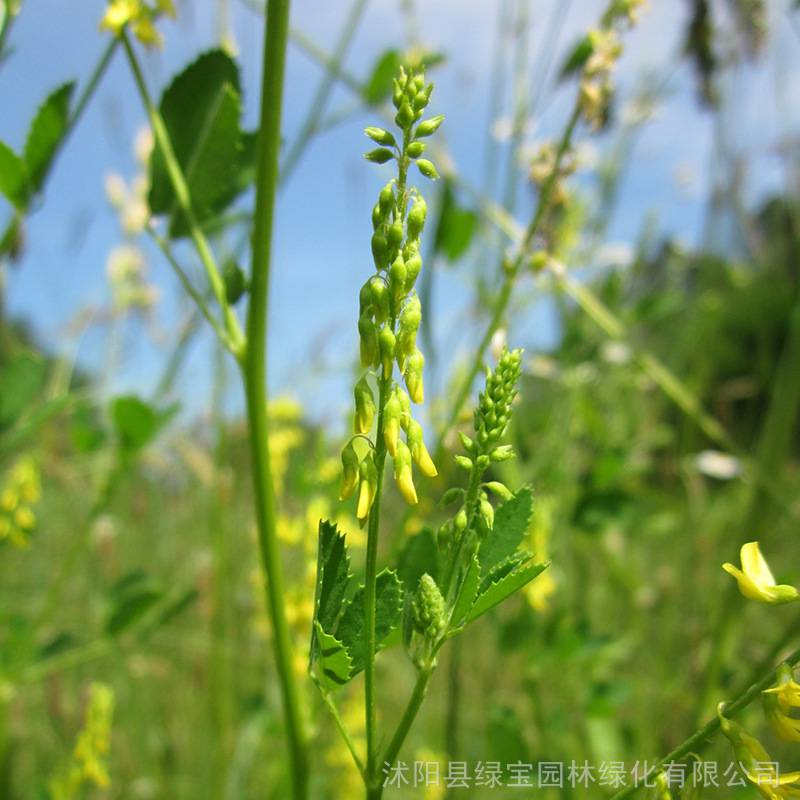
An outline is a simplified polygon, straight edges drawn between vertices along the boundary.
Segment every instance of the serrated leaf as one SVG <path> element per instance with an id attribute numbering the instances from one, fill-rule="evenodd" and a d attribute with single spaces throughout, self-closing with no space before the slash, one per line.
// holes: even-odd
<path id="1" fill-rule="evenodd" d="M 231 203 L 240 190 L 239 175 L 242 162 L 242 136 L 239 123 L 241 112 L 239 71 L 236 63 L 223 50 L 212 50 L 202 55 L 175 78 L 162 96 L 160 108 L 177 160 L 182 169 L 188 185 L 194 214 L 199 224 L 214 217 Z M 174 237 L 186 235 L 188 229 L 186 220 L 176 212 L 176 199 L 161 150 L 156 146 L 151 159 L 150 172 L 151 185 L 148 201 L 152 213 L 171 215 L 170 235 Z"/>
<path id="2" fill-rule="evenodd" d="M 482 575 L 486 576 L 493 568 L 514 554 L 528 531 L 533 511 L 533 501 L 532 492 L 529 487 L 524 487 L 511 499 L 500 505 L 495 512 L 494 526 L 481 545 L 479 552 Z"/>
<path id="3" fill-rule="evenodd" d="M 365 82 L 362 94 L 365 101 L 371 105 L 378 105 L 391 94 L 393 86 L 392 82 L 398 71 L 401 61 L 400 53 L 396 50 L 390 49 L 381 54 L 373 66 L 369 79 Z"/>
<path id="4" fill-rule="evenodd" d="M 16 209 L 20 210 L 24 209 L 27 192 L 27 176 L 24 161 L 8 146 L 0 140 L 0 191 Z"/>
<path id="5" fill-rule="evenodd" d="M 540 574 L 549 565 L 545 563 L 533 563 L 529 561 L 510 572 L 504 574 L 495 582 L 491 582 L 484 591 L 479 594 L 468 614 L 466 621 L 471 622 L 513 594 Z"/>
<path id="6" fill-rule="evenodd" d="M 403 589 L 395 571 L 386 569 L 377 576 L 376 587 L 376 610 L 375 641 L 376 651 L 380 649 L 387 637 L 400 624 L 403 601 Z M 366 658 L 366 644 L 364 626 L 365 606 L 364 587 L 361 585 L 345 609 L 336 631 L 336 636 L 346 648 L 352 660 L 351 671 L 351 678 L 364 669 Z"/>
<path id="7" fill-rule="evenodd" d="M 339 532 L 336 525 L 326 520 L 321 520 L 319 524 L 317 570 L 317 578 L 315 594 L 314 617 L 326 631 L 335 631 L 338 618 L 342 609 L 350 580 L 350 562 L 344 535 Z"/>
<path id="8" fill-rule="evenodd" d="M 317 653 L 311 667 L 311 672 L 314 677 L 324 688 L 329 689 L 337 688 L 347 683 L 351 679 L 352 663 L 349 653 L 343 644 L 335 637 L 325 632 L 318 621 L 314 621 L 314 634 L 317 645 Z"/>
<path id="9" fill-rule="evenodd" d="M 68 129 L 70 103 L 75 83 L 70 82 L 61 86 L 51 93 L 39 108 L 30 126 L 24 150 L 24 159 L 31 191 L 38 192 L 42 187 L 53 159 Z"/>
<path id="10" fill-rule="evenodd" d="M 451 629 L 456 629 L 462 626 L 467 620 L 471 609 L 474 603 L 480 581 L 480 566 L 477 555 L 473 556 L 461 580 L 461 585 L 459 594 L 451 615 L 450 625 Z"/>
<path id="11" fill-rule="evenodd" d="M 493 583 L 497 583 L 519 567 L 528 562 L 533 558 L 533 554 L 527 551 L 520 551 L 514 553 L 493 567 L 488 573 L 483 576 L 479 586 L 477 594 L 480 596 L 490 588 Z"/>
<path id="12" fill-rule="evenodd" d="M 435 227 L 434 242 L 434 252 L 441 254 L 450 261 L 456 261 L 468 250 L 474 235 L 477 225 L 477 215 L 473 211 L 459 206 L 456 200 L 451 181 L 445 180 L 444 186 L 439 205 L 439 216 Z"/>

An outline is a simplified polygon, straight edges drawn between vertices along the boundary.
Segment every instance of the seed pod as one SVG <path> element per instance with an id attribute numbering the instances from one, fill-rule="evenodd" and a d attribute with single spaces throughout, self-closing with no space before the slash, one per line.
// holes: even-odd
<path id="1" fill-rule="evenodd" d="M 351 440 L 342 450 L 341 457 L 343 471 L 339 499 L 343 501 L 353 495 L 358 484 L 359 478 L 359 461 Z"/>
<path id="2" fill-rule="evenodd" d="M 398 254 L 391 266 L 389 272 L 390 285 L 395 302 L 399 302 L 405 294 L 405 288 L 407 273 L 405 263 L 403 259 L 402 254 Z"/>
<path id="3" fill-rule="evenodd" d="M 387 239 L 382 229 L 379 229 L 372 235 L 371 246 L 374 262 L 377 269 L 383 269 L 388 261 L 389 248 Z"/>
<path id="4" fill-rule="evenodd" d="M 421 404 L 424 400 L 423 372 L 424 358 L 422 354 L 419 350 L 415 350 L 412 354 L 408 356 L 404 376 L 407 389 L 411 400 L 416 404 Z"/>
<path id="5" fill-rule="evenodd" d="M 408 215 L 407 224 L 408 236 L 413 239 L 419 238 L 424 226 L 427 211 L 427 207 L 425 201 L 421 196 L 417 196 L 413 206 Z"/>
<path id="6" fill-rule="evenodd" d="M 426 159 L 419 159 L 415 162 L 422 175 L 432 180 L 436 180 L 440 177 L 433 163 Z"/>
<path id="7" fill-rule="evenodd" d="M 378 337 L 376 328 L 374 323 L 369 316 L 361 316 L 358 322 L 358 326 L 360 341 L 360 358 L 362 367 L 368 367 L 375 364 L 378 354 Z"/>
<path id="8" fill-rule="evenodd" d="M 378 335 L 378 344 L 383 370 L 384 377 L 387 378 L 391 375 L 393 362 L 396 348 L 396 336 L 388 325 L 384 325 L 381 329 Z"/>
<path id="9" fill-rule="evenodd" d="M 356 433 L 367 434 L 371 430 L 375 412 L 375 403 L 372 391 L 366 379 L 365 375 L 355 385 L 354 392 L 355 404 L 354 427 Z"/>
<path id="10" fill-rule="evenodd" d="M 411 464 L 412 460 L 410 451 L 406 444 L 401 440 L 397 442 L 396 452 L 393 457 L 394 463 L 394 477 L 397 485 L 406 502 L 412 505 L 416 504 L 418 500 L 413 481 L 412 468 Z"/>
<path id="11" fill-rule="evenodd" d="M 406 429 L 407 441 L 413 459 L 417 464 L 422 472 L 428 477 L 435 477 L 438 473 L 424 442 L 422 426 L 416 421 L 410 418 Z"/>
<path id="12" fill-rule="evenodd" d="M 384 441 L 388 451 L 394 458 L 396 454 L 399 440 L 399 435 L 403 411 L 401 401 L 394 390 L 390 395 L 384 407 Z"/>
<path id="13" fill-rule="evenodd" d="M 417 141 L 413 141 L 415 142 L 410 143 L 406 150 L 409 157 L 414 158 L 418 158 L 425 151 L 426 147 L 425 143 Z"/>
<path id="14" fill-rule="evenodd" d="M 418 138 L 423 138 L 432 135 L 440 126 L 444 120 L 444 115 L 438 115 L 427 120 L 421 121 L 416 128 L 415 135 Z"/>
<path id="15" fill-rule="evenodd" d="M 383 164 L 396 157 L 395 154 L 390 150 L 386 148 L 376 148 L 364 154 L 364 158 L 372 163 Z"/>
<path id="16" fill-rule="evenodd" d="M 376 495 L 378 478 L 376 469 L 371 450 L 366 457 L 359 463 L 359 492 L 356 515 L 359 520 L 364 521 L 368 516 Z"/>
<path id="17" fill-rule="evenodd" d="M 429 574 L 425 573 L 421 576 L 415 596 L 412 602 L 412 619 L 415 630 L 431 643 L 435 642 L 444 633 L 447 624 L 446 605 L 443 597 L 435 581 Z"/>
<path id="18" fill-rule="evenodd" d="M 370 126 L 365 129 L 364 133 L 377 144 L 390 147 L 397 145 L 394 136 L 388 131 L 382 128 L 374 126 Z"/>
<path id="19" fill-rule="evenodd" d="M 385 322 L 389 315 L 389 299 L 388 288 L 382 277 L 375 275 L 367 283 L 370 299 L 370 306 L 376 322 L 379 324 Z"/>

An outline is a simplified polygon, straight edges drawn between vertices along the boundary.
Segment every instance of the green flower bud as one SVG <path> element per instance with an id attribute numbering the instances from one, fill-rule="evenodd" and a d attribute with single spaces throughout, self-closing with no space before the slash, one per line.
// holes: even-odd
<path id="1" fill-rule="evenodd" d="M 384 441 L 388 451 L 393 458 L 396 455 L 398 446 L 401 421 L 403 413 L 402 404 L 400 399 L 394 390 L 390 395 L 384 407 Z"/>
<path id="2" fill-rule="evenodd" d="M 388 228 L 388 242 L 391 247 L 395 248 L 399 248 L 403 240 L 404 233 L 403 228 L 402 221 L 398 219 Z"/>
<path id="3" fill-rule="evenodd" d="M 384 325 L 378 334 L 378 345 L 380 354 L 380 358 L 383 365 L 383 372 L 385 379 L 391 375 L 396 346 L 396 338 L 394 333 L 388 325 Z"/>
<path id="4" fill-rule="evenodd" d="M 408 236 L 413 239 L 419 238 L 424 226 L 427 211 L 427 207 L 425 201 L 421 196 L 417 196 L 413 206 L 408 215 L 407 222 L 407 226 Z"/>
<path id="5" fill-rule="evenodd" d="M 453 457 L 457 465 L 466 471 L 471 471 L 473 467 L 473 461 L 469 457 L 458 454 Z"/>
<path id="6" fill-rule="evenodd" d="M 386 148 L 377 148 L 364 154 L 364 158 L 372 163 L 383 164 L 396 157 L 395 154 L 390 150 Z"/>
<path id="7" fill-rule="evenodd" d="M 385 281 L 379 276 L 375 275 L 370 279 L 366 285 L 368 287 L 370 300 L 370 306 L 374 315 L 376 322 L 380 324 L 387 320 L 389 313 L 389 293 Z"/>
<path id="8" fill-rule="evenodd" d="M 424 92 L 418 92 L 413 99 L 412 103 L 412 107 L 414 111 L 417 118 L 422 112 L 428 104 L 428 99 Z"/>
<path id="9" fill-rule="evenodd" d="M 364 133 L 377 144 L 385 146 L 396 146 L 396 142 L 394 136 L 388 131 L 382 128 L 374 126 L 370 126 L 365 129 Z"/>
<path id="10" fill-rule="evenodd" d="M 416 253 L 406 260 L 406 290 L 412 289 L 421 270 L 422 262 L 421 256 L 417 253 Z"/>
<path id="11" fill-rule="evenodd" d="M 423 473 L 428 477 L 435 477 L 438 473 L 424 442 L 422 426 L 415 420 L 410 417 L 406 429 L 406 433 L 408 445 L 413 459 Z"/>
<path id="12" fill-rule="evenodd" d="M 367 316 L 361 316 L 358 322 L 358 326 L 360 341 L 360 358 L 362 367 L 368 367 L 375 364 L 378 354 L 378 337 L 377 330 L 373 321 Z"/>
<path id="13" fill-rule="evenodd" d="M 389 274 L 390 284 L 394 298 L 398 301 L 404 297 L 407 272 L 405 264 L 402 255 L 398 254 L 390 267 Z"/>
<path id="14" fill-rule="evenodd" d="M 409 102 L 405 99 L 403 99 L 395 119 L 396 124 L 402 129 L 405 130 L 414 122 L 414 113 Z"/>
<path id="15" fill-rule="evenodd" d="M 396 452 L 393 456 L 394 464 L 394 476 L 397 486 L 407 503 L 414 506 L 418 501 L 413 479 L 411 462 L 412 458 L 408 446 L 401 440 L 397 442 Z"/>
<path id="16" fill-rule="evenodd" d="M 385 217 L 394 206 L 395 202 L 394 189 L 394 181 L 390 181 L 382 189 L 379 196 L 379 205 Z"/>
<path id="17" fill-rule="evenodd" d="M 515 454 L 512 445 L 502 445 L 493 449 L 490 455 L 490 461 L 497 463 L 502 462 L 514 458 Z"/>
<path id="18" fill-rule="evenodd" d="M 412 293 L 408 298 L 400 313 L 399 323 L 401 330 L 403 330 L 415 333 L 418 329 L 421 321 L 421 304 L 417 293 Z M 411 353 L 406 354 L 411 356 Z"/>
<path id="19" fill-rule="evenodd" d="M 519 378 L 521 369 L 521 349 L 511 352 L 504 350 L 493 372 L 488 373 L 485 390 L 481 393 L 474 417 L 474 425 L 479 441 L 484 445 L 497 441 L 503 435 L 510 419 L 511 405 L 516 395 L 516 384 Z"/>
<path id="20" fill-rule="evenodd" d="M 440 126 L 444 120 L 444 115 L 438 115 L 427 120 L 424 120 L 418 124 L 414 135 L 418 138 L 428 137 L 433 134 Z"/>
<path id="21" fill-rule="evenodd" d="M 357 433 L 365 434 L 369 433 L 373 422 L 375 411 L 375 400 L 371 389 L 366 379 L 366 375 L 362 377 L 356 384 L 354 389 L 355 405 L 354 428 Z"/>
<path id="22" fill-rule="evenodd" d="M 359 294 L 359 316 L 369 316 L 372 311 L 373 301 L 372 294 L 370 290 L 370 281 L 367 281 L 361 288 Z"/>
<path id="23" fill-rule="evenodd" d="M 393 96 L 393 104 L 397 110 L 399 109 L 404 99 L 405 95 L 401 87 L 395 79 L 394 83 Z"/>
<path id="24" fill-rule="evenodd" d="M 412 617 L 415 630 L 431 643 L 435 643 L 444 632 L 447 624 L 446 603 L 435 581 L 429 574 L 425 573 L 421 576 L 417 590 L 412 603 Z"/>
<path id="25" fill-rule="evenodd" d="M 373 208 L 372 215 L 372 220 L 373 230 L 377 231 L 380 226 L 384 223 L 384 216 L 379 203 L 376 203 Z"/>
<path id="26" fill-rule="evenodd" d="M 474 454 L 477 450 L 475 442 L 468 436 L 460 430 L 458 434 L 462 445 L 467 453 Z"/>
<path id="27" fill-rule="evenodd" d="M 419 350 L 415 350 L 415 352 L 408 356 L 404 374 L 406 386 L 411 400 L 416 404 L 421 404 L 424 400 L 423 373 L 424 361 L 424 357 Z"/>
<path id="28" fill-rule="evenodd" d="M 419 159 L 415 162 L 422 175 L 432 180 L 436 180 L 440 177 L 433 163 L 426 159 Z"/>
<path id="29" fill-rule="evenodd" d="M 447 490 L 443 495 L 439 502 L 440 507 L 445 507 L 456 502 L 463 502 L 466 493 L 463 488 L 454 487 Z"/>
<path id="30" fill-rule="evenodd" d="M 248 279 L 245 273 L 234 259 L 229 259 L 225 264 L 223 270 L 223 277 L 226 299 L 229 304 L 235 305 L 244 294 L 248 291 L 249 283 Z"/>
<path id="31" fill-rule="evenodd" d="M 381 230 L 377 230 L 372 236 L 371 245 L 374 262 L 377 269 L 383 269 L 388 261 L 389 248 L 386 236 Z"/>
<path id="32" fill-rule="evenodd" d="M 359 461 L 351 440 L 343 449 L 341 454 L 342 468 L 343 466 L 342 481 L 340 491 L 340 500 L 344 501 L 353 495 L 358 484 L 359 476 Z"/>
<path id="33" fill-rule="evenodd" d="M 457 532 L 462 532 L 466 529 L 468 520 L 466 510 L 463 506 L 459 511 L 454 519 L 454 526 Z"/>
<path id="34" fill-rule="evenodd" d="M 422 155 L 426 148 L 425 143 L 417 141 L 413 141 L 415 142 L 410 143 L 406 151 L 409 157 L 413 158 L 417 158 Z"/>
<path id="35" fill-rule="evenodd" d="M 421 92 L 425 87 L 425 82 L 424 73 L 420 72 L 413 78 L 413 83 L 415 92 Z"/>
<path id="36" fill-rule="evenodd" d="M 395 386 L 394 393 L 400 404 L 402 413 L 401 420 L 401 426 L 405 429 L 409 420 L 411 419 L 410 412 L 410 399 L 407 393 L 399 386 Z"/>

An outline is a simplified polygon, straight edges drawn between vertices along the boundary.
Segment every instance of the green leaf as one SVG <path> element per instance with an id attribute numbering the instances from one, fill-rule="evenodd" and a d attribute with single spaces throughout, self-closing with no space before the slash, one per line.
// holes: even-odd
<path id="1" fill-rule="evenodd" d="M 331 689 L 339 687 L 347 683 L 351 679 L 352 663 L 349 653 L 342 642 L 324 631 L 319 622 L 314 621 L 314 637 L 317 644 L 317 653 L 310 670 L 315 679 L 326 689 Z"/>
<path id="2" fill-rule="evenodd" d="M 68 129 L 70 103 L 75 84 L 69 81 L 51 93 L 39 108 L 30 126 L 24 150 L 24 156 L 30 187 L 33 193 L 39 191 L 43 185 L 53 159 Z"/>
<path id="3" fill-rule="evenodd" d="M 468 620 L 468 616 L 474 603 L 480 581 L 480 566 L 477 555 L 473 556 L 461 581 L 461 589 L 451 615 L 450 625 L 451 629 L 458 629 Z"/>
<path id="4" fill-rule="evenodd" d="M 442 255 L 450 261 L 456 261 L 468 250 L 477 227 L 477 215 L 473 211 L 460 207 L 457 203 L 451 181 L 445 180 L 439 207 L 439 214 L 435 229 L 434 240 L 434 252 Z"/>
<path id="5" fill-rule="evenodd" d="M 130 628 L 163 598 L 165 590 L 148 575 L 142 572 L 133 572 L 121 579 L 112 589 L 110 595 L 110 607 L 104 631 L 111 636 L 118 636 Z"/>
<path id="6" fill-rule="evenodd" d="M 128 395 L 115 398 L 112 403 L 111 410 L 111 419 L 122 449 L 128 454 L 134 453 L 153 440 L 162 427 L 168 422 L 177 410 L 177 406 L 171 406 L 162 410 L 157 409 L 133 395 Z"/>
<path id="7" fill-rule="evenodd" d="M 437 581 L 439 571 L 438 562 L 438 549 L 434 533 L 429 529 L 425 529 L 420 532 L 407 538 L 401 551 L 398 560 L 397 574 L 407 593 L 415 591 L 420 578 L 425 572 Z"/>
<path id="8" fill-rule="evenodd" d="M 216 216 L 232 202 L 240 190 L 239 175 L 243 165 L 243 150 L 240 126 L 241 109 L 239 72 L 236 63 L 223 50 L 212 50 L 202 55 L 175 78 L 162 96 L 160 108 L 177 160 L 187 181 L 194 215 L 200 224 Z M 162 151 L 156 146 L 151 159 L 150 172 L 151 185 L 148 201 L 152 213 L 171 215 L 170 234 L 173 238 L 188 234 L 188 224 L 181 214 L 176 214 L 176 200 Z"/>
<path id="9" fill-rule="evenodd" d="M 24 243 L 23 238 L 24 233 L 21 216 L 14 216 L 8 223 L 0 239 L 0 257 L 8 256 L 10 259 L 15 260 L 19 258 Z"/>
<path id="10" fill-rule="evenodd" d="M 540 574 L 549 565 L 545 563 L 533 563 L 531 559 L 509 572 L 505 569 L 509 562 L 502 564 L 497 568 L 497 579 L 489 581 L 479 594 L 467 617 L 467 622 L 472 621 L 482 615 L 520 589 Z"/>
<path id="11" fill-rule="evenodd" d="M 492 568 L 514 554 L 528 531 L 533 511 L 533 501 L 531 489 L 526 487 L 518 492 L 515 497 L 500 505 L 496 510 L 493 528 L 481 545 L 479 556 L 483 576 L 487 575 Z"/>
<path id="12" fill-rule="evenodd" d="M 44 390 L 47 368 L 42 357 L 27 353 L 23 353 L 0 365 L 0 423 L 0 433 L 9 429 L 31 408 Z"/>
<path id="13" fill-rule="evenodd" d="M 400 53 L 393 48 L 384 52 L 375 63 L 363 89 L 363 99 L 370 105 L 377 105 L 391 95 L 393 87 L 393 80 L 397 73 L 401 63 Z"/>
<path id="14" fill-rule="evenodd" d="M 24 208 L 27 191 L 27 177 L 25 164 L 21 158 L 11 149 L 4 142 L 0 141 L 0 191 L 16 209 L 20 210 Z"/>
<path id="15" fill-rule="evenodd" d="M 403 588 L 394 570 L 384 570 L 377 576 L 376 587 L 376 610 L 375 641 L 376 651 L 380 649 L 381 644 L 400 623 L 403 603 Z M 347 649 L 352 660 L 350 678 L 354 676 L 364 669 L 366 658 L 366 646 L 364 626 L 365 607 L 364 587 L 360 586 L 345 610 L 336 631 L 336 635 Z"/>
<path id="16" fill-rule="evenodd" d="M 321 520 L 319 524 L 318 543 L 317 578 L 315 594 L 314 617 L 326 631 L 335 631 L 339 616 L 342 610 L 351 576 L 349 556 L 344 535 L 339 532 L 336 525 L 326 520 Z"/>
<path id="17" fill-rule="evenodd" d="M 580 39 L 573 47 L 564 63 L 560 73 L 560 79 L 565 79 L 583 68 L 586 63 L 595 50 L 588 35 Z"/>

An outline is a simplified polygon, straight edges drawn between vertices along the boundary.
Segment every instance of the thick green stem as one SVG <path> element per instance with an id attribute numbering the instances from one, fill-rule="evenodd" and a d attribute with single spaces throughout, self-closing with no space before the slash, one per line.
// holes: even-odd
<path id="1" fill-rule="evenodd" d="M 376 433 L 374 462 L 377 473 L 377 482 L 375 499 L 369 515 L 365 576 L 365 646 L 366 650 L 365 677 L 365 721 L 367 750 L 366 767 L 366 780 L 368 784 L 374 778 L 376 766 L 376 722 L 377 718 L 375 696 L 375 644 L 377 559 L 382 495 L 386 455 L 386 447 L 384 439 L 384 411 L 391 389 L 392 380 L 391 376 L 380 378 L 379 385 L 378 416 Z"/>
<path id="2" fill-rule="evenodd" d="M 281 116 L 289 10 L 289 0 L 270 0 L 268 5 L 264 46 L 254 229 L 252 244 L 251 289 L 247 320 L 247 346 L 241 363 L 246 396 L 260 557 L 265 577 L 266 600 L 273 631 L 273 646 L 284 710 L 286 735 L 288 745 L 293 799 L 302 800 L 308 795 L 308 757 L 299 692 L 292 666 L 292 650 L 284 603 L 284 578 L 276 527 L 276 509 L 269 448 L 269 427 L 267 413 L 267 322 L 274 211 L 278 174 Z"/>
<path id="3" fill-rule="evenodd" d="M 714 717 L 672 751 L 660 758 L 641 781 L 637 781 L 613 795 L 610 800 L 622 800 L 632 795 L 647 783 L 651 783 L 663 768 L 665 764 L 681 761 L 690 754 L 699 753 L 708 745 L 710 739 L 720 728 L 720 717 Z M 761 696 L 762 692 L 773 684 L 776 678 L 776 667 L 771 667 L 761 678 L 732 702 L 725 705 L 724 714 L 726 718 L 732 718 Z M 794 668 L 800 661 L 800 649 L 794 652 L 784 661 Z"/>
<path id="4" fill-rule="evenodd" d="M 164 120 L 151 98 L 139 63 L 126 32 L 123 31 L 121 37 L 135 81 L 150 122 L 156 143 L 163 156 L 168 175 L 174 191 L 178 208 L 187 221 L 191 237 L 204 268 L 213 293 L 223 315 L 226 345 L 237 358 L 241 360 L 244 349 L 244 339 L 238 319 L 227 300 L 224 282 L 209 244 L 193 213 L 190 193 L 187 182 L 176 156 Z"/>

